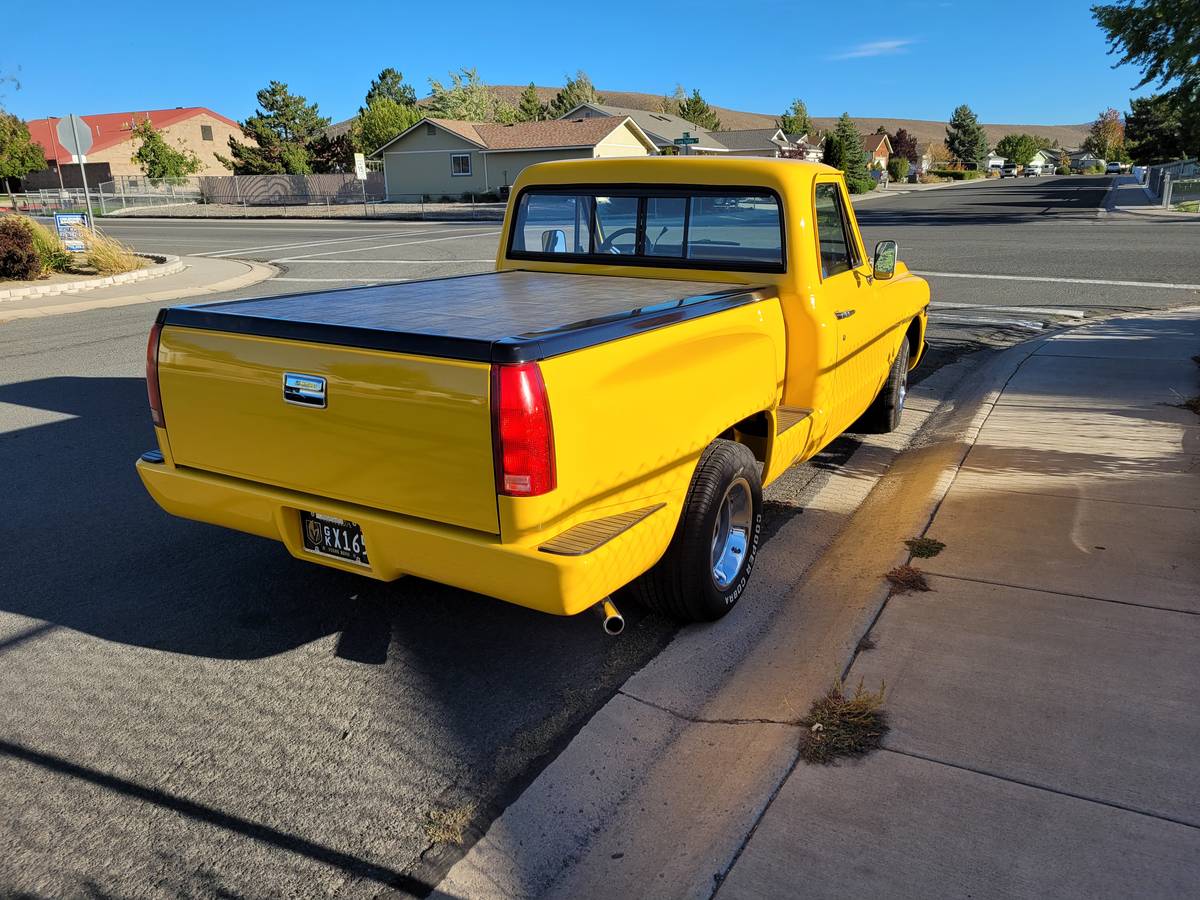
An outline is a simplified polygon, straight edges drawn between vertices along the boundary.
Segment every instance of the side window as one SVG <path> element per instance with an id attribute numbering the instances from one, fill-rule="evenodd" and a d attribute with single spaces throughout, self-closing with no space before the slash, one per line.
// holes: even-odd
<path id="1" fill-rule="evenodd" d="M 825 182 L 816 184 L 815 201 L 815 218 L 819 242 L 822 277 L 828 277 L 852 269 L 855 264 L 855 247 L 848 230 L 839 187 L 834 183 Z"/>
<path id="2" fill-rule="evenodd" d="M 591 197 L 553 194 L 539 195 L 526 195 L 519 209 L 513 249 L 531 252 L 585 254 L 589 252 L 590 235 Z"/>
<path id="3" fill-rule="evenodd" d="M 213 129 L 211 125 L 201 125 L 201 139 L 204 141 L 210 142 L 214 140 Z"/>
<path id="4" fill-rule="evenodd" d="M 645 254 L 651 256 L 681 258 L 683 254 L 684 221 L 687 208 L 687 199 L 682 197 L 650 197 L 646 199 Z"/>
<path id="5" fill-rule="evenodd" d="M 467 176 L 471 175 L 471 158 L 469 154 L 451 154 L 451 172 L 452 176 Z"/>

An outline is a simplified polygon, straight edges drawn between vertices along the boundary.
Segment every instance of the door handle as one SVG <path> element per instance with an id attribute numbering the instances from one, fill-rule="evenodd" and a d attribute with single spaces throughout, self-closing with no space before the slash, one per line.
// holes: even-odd
<path id="1" fill-rule="evenodd" d="M 836 319 L 841 320 L 847 319 L 855 314 L 856 310 L 852 309 L 847 310 L 837 311 L 836 310 L 835 315 Z"/>

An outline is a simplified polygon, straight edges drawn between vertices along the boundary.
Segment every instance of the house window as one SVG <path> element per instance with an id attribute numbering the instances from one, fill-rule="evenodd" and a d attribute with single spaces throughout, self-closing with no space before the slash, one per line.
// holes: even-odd
<path id="1" fill-rule="evenodd" d="M 214 140 L 212 126 L 208 125 L 200 125 L 202 140 L 210 142 Z"/>
<path id="2" fill-rule="evenodd" d="M 472 174 L 471 167 L 471 159 L 470 154 L 451 154 L 451 172 L 452 176 L 468 176 Z"/>

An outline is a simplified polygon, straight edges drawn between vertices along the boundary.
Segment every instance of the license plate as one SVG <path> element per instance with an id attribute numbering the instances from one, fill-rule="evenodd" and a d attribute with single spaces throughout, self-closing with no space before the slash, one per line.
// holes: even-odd
<path id="1" fill-rule="evenodd" d="M 369 562 L 360 525 L 356 523 L 338 518 L 305 511 L 300 511 L 303 547 L 307 550 L 322 555 L 367 566 Z"/>

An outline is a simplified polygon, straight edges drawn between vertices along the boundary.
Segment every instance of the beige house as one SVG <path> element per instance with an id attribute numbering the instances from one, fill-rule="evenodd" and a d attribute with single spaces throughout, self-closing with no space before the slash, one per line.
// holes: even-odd
<path id="1" fill-rule="evenodd" d="M 202 165 L 198 175 L 221 175 L 230 173 L 216 158 L 218 154 L 228 155 L 229 136 L 244 140 L 237 122 L 204 107 L 180 107 L 172 109 L 135 111 L 81 116 L 81 120 L 91 133 L 92 147 L 86 154 L 89 181 L 111 180 L 120 176 L 141 176 L 144 172 L 131 158 L 138 147 L 131 134 L 134 126 L 148 119 L 171 147 L 185 147 L 195 153 Z M 58 140 L 56 130 L 59 118 L 29 120 L 27 124 L 33 141 L 42 146 L 49 170 L 37 174 L 57 188 L 59 166 L 68 187 L 78 182 L 79 162 Z"/>
<path id="2" fill-rule="evenodd" d="M 629 118 L 606 117 L 571 120 L 557 120 L 506 125 L 431 118 L 419 121 L 370 155 L 382 159 L 387 200 L 400 200 L 415 195 L 458 198 L 462 195 L 494 192 L 512 185 L 523 168 L 538 162 L 566 159 L 656 155 L 657 149 L 653 141 Z"/>

